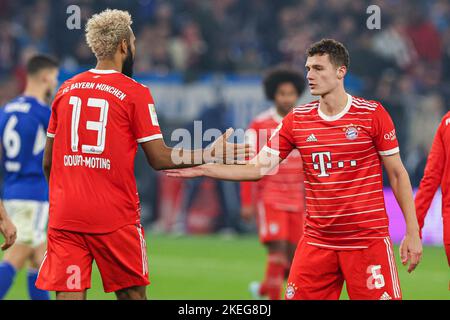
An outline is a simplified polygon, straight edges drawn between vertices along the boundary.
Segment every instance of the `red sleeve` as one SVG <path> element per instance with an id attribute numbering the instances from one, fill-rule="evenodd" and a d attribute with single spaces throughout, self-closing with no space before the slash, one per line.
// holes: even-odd
<path id="1" fill-rule="evenodd" d="M 283 120 L 272 135 L 267 144 L 263 149 L 273 154 L 278 155 L 281 159 L 285 159 L 295 147 L 293 135 L 293 123 L 294 115 L 292 110 Z"/>
<path id="2" fill-rule="evenodd" d="M 56 107 L 57 101 L 60 99 L 55 99 L 52 104 L 51 110 L 51 114 L 48 127 L 47 130 L 47 136 L 51 138 L 54 138 L 56 133 L 57 125 L 57 114 Z"/>
<path id="3" fill-rule="evenodd" d="M 415 199 L 416 213 L 420 229 L 421 230 L 423 229 L 425 217 L 433 199 L 436 191 L 441 183 L 442 176 L 444 171 L 445 162 L 446 164 L 444 145 L 442 139 L 442 131 L 447 117 L 445 117 L 438 128 L 429 154 L 424 172 L 424 175 L 419 186 Z"/>
<path id="4" fill-rule="evenodd" d="M 245 181 L 240 183 L 241 203 L 241 207 L 251 206 L 254 204 L 255 194 L 255 190 L 258 182 Z M 256 152 L 259 150 L 258 131 L 258 127 L 256 122 L 252 122 L 249 127 L 245 134 L 245 142 L 249 144 L 252 150 Z"/>
<path id="5" fill-rule="evenodd" d="M 141 143 L 162 138 L 155 107 L 153 99 L 149 89 L 141 84 L 137 84 L 141 87 L 137 91 L 137 95 L 133 97 L 133 101 L 130 110 L 131 127 L 135 138 L 138 143 Z"/>
<path id="6" fill-rule="evenodd" d="M 51 107 L 51 114 L 48 127 L 47 130 L 47 136 L 51 138 L 54 138 L 57 130 L 57 124 L 58 126 L 57 117 L 57 111 L 58 105 L 62 97 L 65 93 L 67 93 L 69 85 L 70 85 L 70 80 L 67 80 L 60 86 L 56 94 Z"/>
<path id="7" fill-rule="evenodd" d="M 54 138 L 57 131 L 58 122 L 57 119 L 57 113 L 58 115 L 57 109 L 63 93 L 63 86 L 66 84 L 64 83 L 56 94 L 51 107 L 51 115 L 49 120 L 49 124 L 47 130 L 47 136 L 51 138 Z"/>
<path id="8" fill-rule="evenodd" d="M 399 152 L 399 147 L 394 124 L 389 114 L 380 103 L 373 114 L 372 131 L 372 138 L 374 142 L 375 146 L 377 150 L 380 155 L 391 155 L 395 154 Z"/>

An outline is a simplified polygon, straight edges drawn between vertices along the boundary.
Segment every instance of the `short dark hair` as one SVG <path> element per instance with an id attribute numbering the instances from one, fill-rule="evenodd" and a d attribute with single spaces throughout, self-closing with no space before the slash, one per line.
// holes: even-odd
<path id="1" fill-rule="evenodd" d="M 58 68 L 59 64 L 57 60 L 53 57 L 48 55 L 38 54 L 40 55 L 35 55 L 29 59 L 26 66 L 26 70 L 28 75 L 34 75 L 38 73 L 40 71 L 44 69 L 49 69 Z"/>
<path id="2" fill-rule="evenodd" d="M 286 67 L 277 67 L 268 71 L 263 81 L 264 88 L 267 99 L 272 101 L 275 99 L 275 95 L 278 88 L 282 83 L 292 83 L 296 90 L 299 96 L 303 93 L 305 86 L 305 81 L 303 76 L 300 72 L 290 69 Z"/>
<path id="3" fill-rule="evenodd" d="M 315 55 L 321 55 L 328 54 L 331 62 L 337 67 L 344 66 L 349 69 L 350 62 L 349 53 L 345 46 L 340 42 L 333 39 L 323 39 L 315 43 L 310 46 L 307 51 L 307 56 L 311 57 Z"/>

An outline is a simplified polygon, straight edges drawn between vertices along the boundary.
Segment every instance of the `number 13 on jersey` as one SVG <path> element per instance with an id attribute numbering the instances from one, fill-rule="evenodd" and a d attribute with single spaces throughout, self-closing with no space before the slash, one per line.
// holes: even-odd
<path id="1" fill-rule="evenodd" d="M 86 129 L 90 130 L 97 131 L 97 145 L 90 145 L 82 144 L 81 148 L 83 153 L 95 154 L 99 154 L 103 153 L 105 146 L 106 129 L 109 105 L 105 99 L 88 98 L 87 103 L 87 107 L 93 107 L 100 108 L 100 115 L 98 121 L 86 121 Z M 81 110 L 82 106 L 82 100 L 76 96 L 70 96 L 69 103 L 72 107 L 71 136 L 71 148 L 73 152 L 78 152 L 79 136 L 78 134 Z"/>

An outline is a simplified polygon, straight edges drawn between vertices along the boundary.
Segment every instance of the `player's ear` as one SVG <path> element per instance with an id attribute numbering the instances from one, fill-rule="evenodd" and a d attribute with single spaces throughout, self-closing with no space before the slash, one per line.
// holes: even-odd
<path id="1" fill-rule="evenodd" d="M 40 82 L 45 83 L 49 82 L 50 78 L 49 73 L 44 71 L 45 70 L 41 70 L 38 75 Z"/>
<path id="2" fill-rule="evenodd" d="M 127 54 L 128 49 L 127 49 L 128 47 L 128 43 L 126 39 L 122 39 L 122 41 L 120 43 L 120 50 L 121 54 L 122 54 L 126 56 Z"/>
<path id="3" fill-rule="evenodd" d="M 347 72 L 347 68 L 344 66 L 340 66 L 339 68 L 338 66 L 337 72 L 337 76 L 339 80 L 342 80 L 345 76 Z"/>

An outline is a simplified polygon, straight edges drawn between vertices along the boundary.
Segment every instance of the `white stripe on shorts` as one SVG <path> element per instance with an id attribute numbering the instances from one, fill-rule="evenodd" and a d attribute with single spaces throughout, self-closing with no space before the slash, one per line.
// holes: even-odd
<path id="1" fill-rule="evenodd" d="M 140 226 L 136 226 L 139 235 L 140 241 L 141 250 L 142 268 L 142 274 L 144 275 L 148 273 L 148 267 L 147 260 L 146 249 L 145 240 L 142 234 L 142 231 Z"/>
<path id="2" fill-rule="evenodd" d="M 43 259 L 38 271 L 38 276 L 40 272 L 42 267 L 43 266 L 45 261 L 46 261 L 47 257 L 47 251 L 45 251 Z"/>
<path id="3" fill-rule="evenodd" d="M 398 278 L 397 271 L 395 263 L 395 259 L 393 253 L 390 241 L 391 240 L 387 237 L 383 239 L 386 245 L 387 254 L 390 267 L 391 278 L 393 286 L 394 292 L 394 297 L 396 298 L 400 298 L 400 288 Z"/>

